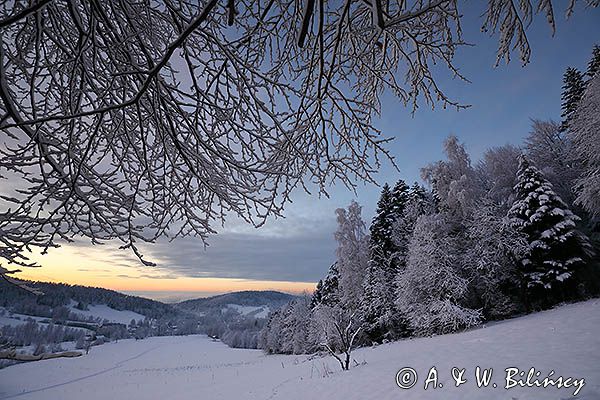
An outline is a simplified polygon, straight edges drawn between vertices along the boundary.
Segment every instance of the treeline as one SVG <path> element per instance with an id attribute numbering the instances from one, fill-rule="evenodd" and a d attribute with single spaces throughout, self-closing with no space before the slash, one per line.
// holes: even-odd
<path id="1" fill-rule="evenodd" d="M 129 310 L 151 318 L 159 318 L 176 315 L 178 311 L 169 305 L 148 299 L 129 295 L 106 289 L 59 283 L 37 282 L 27 282 L 28 285 L 34 287 L 45 294 L 41 296 L 37 296 L 0 279 L 0 306 L 6 307 L 17 313 L 40 316 L 51 318 L 53 312 L 63 306 L 68 306 L 71 300 L 76 301 L 78 307 L 84 310 L 89 304 L 104 304 L 116 310 Z"/>
<path id="2" fill-rule="evenodd" d="M 596 46 L 585 74 L 569 67 L 564 78 L 561 122 L 533 120 L 531 132 L 521 148 L 509 145 L 488 149 L 476 165 L 456 137 L 450 136 L 444 143 L 446 158 L 421 168 L 427 189 L 415 183 L 411 188 L 401 179 L 393 187 L 383 186 L 375 216 L 368 230 L 361 217 L 361 207 L 353 201 L 347 209 L 337 209 L 337 259 L 312 296 L 299 299 L 272 313 L 259 337 L 259 347 L 270 353 L 309 353 L 327 349 L 347 370 L 352 348 L 406 337 L 449 333 L 475 326 L 486 320 L 494 320 L 551 307 L 561 302 L 584 299 L 600 294 L 600 272 L 600 111 L 600 48 Z"/>
<path id="3" fill-rule="evenodd" d="M 73 341 L 77 341 L 85 336 L 85 330 L 76 328 L 72 328 L 53 324 L 38 324 L 34 319 L 30 319 L 26 322 L 15 326 L 8 325 L 0 327 L 0 345 L 25 346 L 35 345 L 38 348 L 45 345 L 51 345 L 58 344 L 62 342 Z"/>

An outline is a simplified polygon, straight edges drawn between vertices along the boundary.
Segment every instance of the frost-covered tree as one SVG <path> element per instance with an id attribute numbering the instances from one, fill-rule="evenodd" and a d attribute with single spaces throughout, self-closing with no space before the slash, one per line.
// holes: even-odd
<path id="1" fill-rule="evenodd" d="M 381 342 L 384 340 L 394 340 L 407 334 L 404 318 L 398 310 L 395 304 L 396 283 L 395 278 L 397 273 L 390 272 L 395 269 L 388 266 L 392 263 L 392 259 L 387 259 L 388 267 L 378 265 L 371 261 L 368 266 L 363 284 L 363 294 L 360 300 L 359 313 L 357 316 L 362 320 L 364 332 L 368 340 L 372 342 Z M 403 265 L 400 270 L 405 269 Z"/>
<path id="2" fill-rule="evenodd" d="M 406 269 L 398 274 L 397 281 L 397 297 L 396 301 L 399 309 L 407 318 L 411 330 L 417 335 L 426 335 L 447 333 L 477 325 L 482 317 L 480 311 L 471 309 L 464 306 L 468 290 L 468 280 L 458 272 L 459 260 L 457 248 L 455 241 L 450 234 L 450 226 L 440 214 L 420 216 L 417 221 L 409 247 L 409 253 Z"/>
<path id="3" fill-rule="evenodd" d="M 476 169 L 485 192 L 485 196 L 508 210 L 513 201 L 512 195 L 514 186 L 516 182 L 516 178 L 518 166 L 518 158 L 521 153 L 520 149 L 512 145 L 503 145 L 505 146 L 495 147 L 486 150 Z"/>
<path id="4" fill-rule="evenodd" d="M 308 346 L 308 326 L 307 322 L 310 317 L 310 300 L 308 296 L 301 296 L 300 298 L 290 302 L 281 309 L 281 323 L 278 328 L 280 329 L 278 333 L 281 346 L 277 353 L 294 354 L 300 354 L 305 353 Z"/>
<path id="5" fill-rule="evenodd" d="M 563 81 L 561 110 L 562 124 L 561 126 L 562 130 L 568 130 L 571 121 L 585 90 L 585 82 L 582 73 L 575 68 L 568 67 L 564 74 Z"/>
<path id="6" fill-rule="evenodd" d="M 264 328 L 260 331 L 258 342 L 258 347 L 262 349 L 267 353 L 280 353 L 282 348 L 281 334 L 283 322 L 282 308 L 269 313 L 268 321 Z"/>
<path id="7" fill-rule="evenodd" d="M 0 257 L 27 265 L 26 252 L 32 245 L 46 249 L 79 234 L 95 243 L 115 239 L 142 258 L 139 244 L 160 238 L 194 235 L 204 240 L 228 214 L 260 226 L 271 215 L 280 214 L 293 189 L 310 180 L 322 191 L 333 178 L 352 186 L 354 177 L 370 180 L 386 150 L 371 118 L 380 111 L 383 91 L 396 94 L 403 103 L 413 108 L 422 103 L 461 106 L 439 89 L 435 64 L 460 77 L 453 58 L 463 43 L 459 0 L 363 1 L 326 2 L 288 0 L 247 2 L 206 0 L 195 2 L 177 0 L 145 2 L 111 0 L 91 1 L 0 1 L 0 130 L 3 143 L 0 175 L 13 178 L 15 191 L 4 196 L 0 218 Z M 483 29 L 499 36 L 497 60 L 508 60 L 512 49 L 517 49 L 522 64 L 529 62 L 530 50 L 525 30 L 539 13 L 554 27 L 554 9 L 552 0 L 530 1 L 497 0 L 488 2 L 484 14 Z M 571 0 L 566 11 L 570 14 L 576 2 Z M 588 5 L 597 6 L 598 0 L 585 0 Z"/>
<path id="8" fill-rule="evenodd" d="M 340 208 L 336 210 L 338 227 L 334 235 L 337 245 L 336 253 L 337 257 L 337 268 L 339 272 L 339 297 L 342 307 L 352 310 L 357 310 L 363 291 L 362 284 L 364 280 L 366 270 L 369 258 L 368 246 L 369 240 L 369 236 L 366 232 L 366 227 L 361 216 L 361 207 L 357 202 L 352 201 L 347 209 Z"/>
<path id="9" fill-rule="evenodd" d="M 404 215 L 404 219 L 410 224 L 414 226 L 419 216 L 427 214 L 432 214 L 435 210 L 431 196 L 424 187 L 416 182 L 414 182 L 409 191 Z"/>
<path id="10" fill-rule="evenodd" d="M 541 170 L 544 175 L 553 185 L 558 194 L 567 204 L 572 205 L 574 200 L 573 187 L 574 181 L 580 173 L 579 163 L 571 157 L 571 143 L 570 136 L 561 128 L 560 124 L 553 121 L 543 121 L 534 119 L 532 123 L 532 129 L 525 141 L 525 149 L 529 159 Z"/>
<path id="11" fill-rule="evenodd" d="M 574 289 L 568 285 L 575 271 L 582 265 L 590 251 L 588 239 L 576 229 L 578 219 L 553 189 L 552 185 L 537 168 L 530 163 L 526 156 L 522 155 L 519 160 L 519 167 L 515 189 L 515 201 L 508 213 L 511 220 L 527 237 L 527 251 L 521 262 L 528 305 L 533 306 L 547 306 L 563 299 L 575 297 Z"/>
<path id="12" fill-rule="evenodd" d="M 398 257 L 403 258 L 402 254 L 398 254 L 400 250 L 397 247 L 393 239 L 393 232 L 395 224 L 404 218 L 409 196 L 409 188 L 403 180 L 399 180 L 391 191 L 387 183 L 383 188 L 377 205 L 376 214 L 369 229 L 370 233 L 369 249 L 370 253 L 370 262 L 378 268 L 383 269 L 394 275 L 399 267 Z"/>
<path id="13" fill-rule="evenodd" d="M 403 217 L 405 213 L 405 211 L 410 194 L 410 188 L 403 179 L 399 179 L 395 185 L 392 191 L 392 206 L 390 211 L 393 218 L 394 222 Z"/>
<path id="14" fill-rule="evenodd" d="M 371 342 L 379 342 L 388 337 L 391 329 L 389 317 L 394 315 L 393 290 L 389 283 L 389 273 L 371 260 L 369 263 L 363 283 L 363 293 L 360 302 L 359 310 L 365 333 Z"/>
<path id="15" fill-rule="evenodd" d="M 421 169 L 421 176 L 432 188 L 436 195 L 439 202 L 440 211 L 447 212 L 451 223 L 459 224 L 462 220 L 468 216 L 472 206 L 480 194 L 480 189 L 475 171 L 471 164 L 470 158 L 463 144 L 459 143 L 458 138 L 452 135 L 447 138 L 444 143 L 444 151 L 448 160 L 441 160 L 431 164 Z"/>
<path id="16" fill-rule="evenodd" d="M 511 223 L 510 219 L 506 217 L 506 210 L 502 204 L 497 204 L 493 200 L 485 198 L 476 207 L 472 215 L 466 223 L 466 250 L 461 259 L 464 270 L 468 272 L 469 284 L 472 294 L 475 307 L 480 308 L 487 319 L 495 319 L 509 316 L 520 310 L 519 298 L 520 272 L 518 268 L 518 263 L 526 253 L 527 245 L 526 236 Z"/>
<path id="17" fill-rule="evenodd" d="M 571 124 L 570 134 L 573 142 L 573 156 L 581 163 L 583 171 L 576 181 L 577 202 L 591 215 L 597 218 L 600 217 L 600 74 L 596 74 L 590 81 Z"/>

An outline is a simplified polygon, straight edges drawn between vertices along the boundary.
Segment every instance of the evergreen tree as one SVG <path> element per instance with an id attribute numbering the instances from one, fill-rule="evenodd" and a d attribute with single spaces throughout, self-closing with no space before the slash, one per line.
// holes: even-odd
<path id="1" fill-rule="evenodd" d="M 317 287 L 311 299 L 310 308 L 313 309 L 319 305 L 333 306 L 339 304 L 339 295 L 338 291 L 339 281 L 339 273 L 336 262 L 330 266 L 326 279 L 318 281 Z"/>
<path id="2" fill-rule="evenodd" d="M 312 309 L 314 308 L 322 302 L 323 294 L 322 296 L 323 286 L 323 280 L 320 279 L 318 282 L 311 298 L 310 307 Z"/>
<path id="3" fill-rule="evenodd" d="M 579 219 L 555 192 L 551 184 L 537 168 L 531 164 L 525 156 L 521 154 L 515 189 L 515 201 L 509 211 L 510 220 L 526 234 L 528 247 L 525 256 L 521 261 L 523 276 L 523 289 L 527 306 L 539 306 L 546 307 L 564 299 L 574 297 L 573 287 L 568 285 L 575 270 L 582 265 L 584 258 L 589 255 L 590 247 L 587 238 L 576 229 L 576 223 Z"/>
<path id="4" fill-rule="evenodd" d="M 592 58 L 588 64 L 587 73 L 586 73 L 589 79 L 593 79 L 595 76 L 600 70 L 600 46 L 596 45 L 595 45 L 592 50 Z"/>
<path id="5" fill-rule="evenodd" d="M 406 246 L 399 246 L 395 239 L 395 229 L 404 218 L 404 213 L 409 195 L 409 188 L 403 180 L 398 180 L 391 193 L 387 184 L 383 188 L 378 204 L 376 215 L 370 228 L 371 233 L 370 244 L 370 257 L 363 285 L 363 297 L 361 298 L 360 311 L 364 329 L 368 338 L 376 343 L 386 339 L 394 339 L 402 335 L 404 330 L 394 303 L 395 279 L 398 270 L 404 268 Z"/>
<path id="6" fill-rule="evenodd" d="M 568 129 L 574 114 L 581 99 L 584 93 L 586 85 L 581 72 L 575 68 L 569 67 L 565 72 L 563 80 L 562 104 L 561 106 L 562 112 L 561 116 L 563 119 L 561 127 L 564 131 Z"/>
<path id="7" fill-rule="evenodd" d="M 403 181 L 405 180 L 400 179 L 393 188 L 392 193 L 392 201 L 391 208 L 390 212 L 392 221 L 394 222 L 403 217 L 407 202 L 410 196 L 410 189 L 408 185 Z"/>
<path id="8" fill-rule="evenodd" d="M 405 220 L 406 216 L 407 208 L 411 194 L 409 186 L 401 179 L 396 184 L 392 192 L 392 197 L 391 218 L 392 222 L 391 241 L 391 255 L 390 253 L 391 262 L 388 269 L 388 277 L 389 285 L 393 286 L 397 272 L 405 267 L 405 262 L 407 251 L 408 236 L 413 224 Z"/>
<path id="9" fill-rule="evenodd" d="M 408 223 L 414 226 L 419 216 L 432 213 L 436 210 L 433 204 L 432 196 L 428 196 L 428 194 L 424 187 L 423 187 L 416 182 L 414 182 L 409 191 L 407 198 L 404 216 Z"/>
<path id="10" fill-rule="evenodd" d="M 364 290 L 360 306 L 360 314 L 363 324 L 363 328 L 369 340 L 373 342 L 380 342 L 386 339 L 394 339 L 396 335 L 393 333 L 394 329 L 394 321 L 396 317 L 393 295 L 393 287 L 390 283 L 390 279 L 388 271 L 371 260 L 369 264 L 363 285 Z"/>
<path id="11" fill-rule="evenodd" d="M 370 227 L 369 260 L 363 283 L 363 294 L 360 300 L 359 311 L 365 333 L 368 339 L 374 342 L 382 341 L 388 330 L 385 317 L 391 312 L 391 288 L 389 284 L 392 266 L 392 255 L 394 251 L 394 245 L 392 241 L 392 232 L 394 221 L 394 197 L 387 183 L 383 187 L 378 203 L 375 216 Z"/>
<path id="12" fill-rule="evenodd" d="M 385 259 L 391 255 L 393 251 L 393 244 L 391 240 L 392 228 L 394 220 L 394 216 L 392 212 L 394 206 L 392 193 L 387 182 L 383 187 L 380 197 L 377 204 L 376 214 L 370 226 L 370 241 L 369 246 L 371 254 L 371 260 L 380 265 L 384 264 Z"/>

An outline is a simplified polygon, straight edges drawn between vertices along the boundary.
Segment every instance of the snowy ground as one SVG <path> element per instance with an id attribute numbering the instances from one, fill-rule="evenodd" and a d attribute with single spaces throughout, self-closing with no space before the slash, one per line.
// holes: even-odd
<path id="1" fill-rule="evenodd" d="M 0 371 L 0 399 L 208 399 L 212 400 L 225 399 L 447 399 L 572 399 L 575 388 L 505 388 L 505 368 L 516 367 L 526 371 L 532 367 L 541 372 L 540 380 L 554 369 L 553 379 L 559 376 L 585 379 L 585 385 L 576 399 L 600 399 L 600 299 L 564 306 L 558 309 L 495 324 L 465 333 L 405 341 L 356 351 L 354 359 L 367 364 L 356 366 L 350 372 L 342 372 L 330 357 L 309 359 L 305 356 L 265 356 L 259 351 L 232 349 L 201 336 L 150 338 L 142 341 L 126 340 L 93 348 L 89 355 L 74 359 L 57 359 L 13 366 Z M 418 382 L 412 389 L 402 390 L 395 383 L 396 372 L 403 367 L 413 367 L 418 374 Z M 475 366 L 493 369 L 492 379 L 488 388 L 477 388 L 474 377 Z M 436 367 L 442 388 L 423 390 L 423 383 L 431 366 Z M 465 368 L 466 383 L 455 388 L 450 373 L 452 367 Z"/>

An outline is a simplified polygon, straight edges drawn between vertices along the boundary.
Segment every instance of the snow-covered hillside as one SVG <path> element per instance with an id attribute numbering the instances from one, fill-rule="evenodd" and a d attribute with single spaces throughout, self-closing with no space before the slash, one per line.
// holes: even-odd
<path id="1" fill-rule="evenodd" d="M 490 325 L 464 333 L 403 341 L 355 351 L 354 357 L 359 364 L 347 372 L 339 372 L 339 366 L 329 357 L 318 358 L 303 356 L 266 356 L 261 351 L 233 349 L 202 336 L 148 338 L 140 341 L 125 340 L 92 349 L 89 355 L 74 359 L 57 359 L 13 366 L 0 371 L 0 399 L 145 399 L 331 399 L 520 399 L 571 399 L 576 388 L 505 388 L 505 368 L 516 367 L 526 372 L 533 366 L 540 374 L 540 381 L 553 370 L 555 380 L 559 376 L 585 379 L 585 384 L 576 399 L 600 399 L 600 300 L 593 300 Z M 413 367 L 418 374 L 418 382 L 412 389 L 402 390 L 396 384 L 396 374 L 402 367 Z M 493 369 L 492 379 L 488 388 L 477 388 L 473 373 L 477 366 Z M 423 383 L 432 366 L 437 368 L 439 381 L 444 387 L 423 389 Z M 465 368 L 466 383 L 456 388 L 451 375 L 452 367 Z"/>
<path id="2" fill-rule="evenodd" d="M 266 318 L 270 312 L 270 308 L 267 306 L 245 306 L 237 304 L 227 304 L 223 309 L 223 313 L 230 309 L 235 311 L 244 316 L 251 316 L 255 318 Z"/>
<path id="3" fill-rule="evenodd" d="M 71 312 L 77 314 L 85 319 L 91 317 L 95 319 L 106 320 L 113 322 L 125 324 L 129 324 L 132 319 L 137 321 L 144 320 L 145 316 L 129 310 L 116 310 L 104 304 L 92 305 L 94 304 L 88 305 L 86 310 L 80 310 L 75 307 L 77 303 L 73 301 L 71 301 L 69 308 Z"/>

